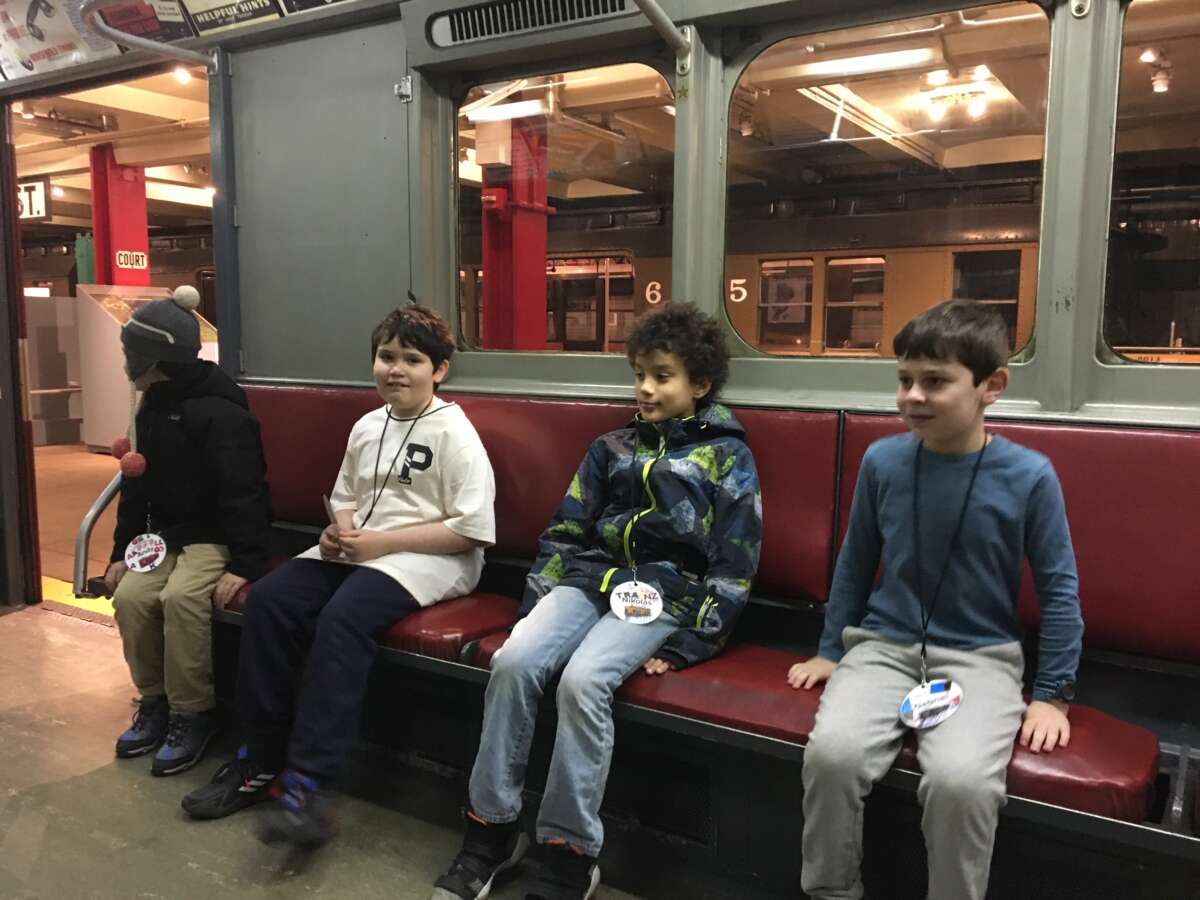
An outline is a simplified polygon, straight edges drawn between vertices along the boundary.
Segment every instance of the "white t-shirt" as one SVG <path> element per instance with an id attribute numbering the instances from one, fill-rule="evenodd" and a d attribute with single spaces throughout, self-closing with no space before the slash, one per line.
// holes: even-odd
<path id="1" fill-rule="evenodd" d="M 461 408 L 435 396 L 427 411 L 414 419 L 389 418 L 387 405 L 363 416 L 352 428 L 342 466 L 330 498 L 334 511 L 354 510 L 354 527 L 387 532 L 415 525 L 440 522 L 459 535 L 491 545 L 495 540 L 494 498 L 495 490 L 493 470 L 480 438 Z M 396 579 L 422 607 L 471 592 L 478 583 L 485 559 L 482 546 L 460 554 L 392 553 L 360 564 Z M 302 553 L 298 558 L 321 559 L 319 544 Z"/>

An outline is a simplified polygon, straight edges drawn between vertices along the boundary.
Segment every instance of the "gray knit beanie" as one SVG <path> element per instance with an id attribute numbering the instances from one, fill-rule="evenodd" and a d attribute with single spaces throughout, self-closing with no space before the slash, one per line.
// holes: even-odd
<path id="1" fill-rule="evenodd" d="M 137 309 L 122 329 L 121 338 L 130 379 L 136 379 L 160 361 L 183 363 L 194 361 L 201 348 L 199 321 L 192 311 L 199 305 L 198 290 L 188 284 L 176 288 L 172 297 L 147 303 Z"/>

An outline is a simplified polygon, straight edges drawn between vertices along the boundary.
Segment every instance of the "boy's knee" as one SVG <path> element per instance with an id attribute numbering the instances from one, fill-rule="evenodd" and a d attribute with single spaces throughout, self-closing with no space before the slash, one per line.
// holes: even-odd
<path id="1" fill-rule="evenodd" d="M 491 678 L 502 682 L 519 681 L 533 679 L 536 675 L 538 667 L 538 662 L 535 655 L 525 651 L 510 639 L 492 658 L 490 665 Z"/>
<path id="2" fill-rule="evenodd" d="M 803 765 L 803 774 L 806 784 L 810 779 L 841 780 L 857 778 L 866 768 L 866 759 L 862 743 L 862 736 L 842 731 L 825 730 L 813 733 L 805 750 Z"/>
<path id="3" fill-rule="evenodd" d="M 565 710 L 589 708 L 597 704 L 607 703 L 611 700 L 612 689 L 606 682 L 602 673 L 590 666 L 573 659 L 563 673 L 557 691 L 557 703 L 560 713 Z"/>
<path id="4" fill-rule="evenodd" d="M 161 602 L 157 593 L 139 588 L 138 582 L 127 575 L 118 584 L 113 594 L 112 601 L 115 614 L 137 614 L 146 612 L 159 606 Z"/>
<path id="5" fill-rule="evenodd" d="M 211 592 L 181 590 L 168 585 L 162 592 L 160 596 L 165 618 L 169 619 L 192 618 L 201 617 L 208 618 L 211 614 Z"/>
<path id="6" fill-rule="evenodd" d="M 930 767 L 931 771 L 923 774 L 919 793 L 923 804 L 932 802 L 944 807 L 967 809 L 985 807 L 998 803 L 1003 799 L 1005 791 L 1003 783 L 997 781 L 981 766 L 969 759 L 963 759 Z"/>

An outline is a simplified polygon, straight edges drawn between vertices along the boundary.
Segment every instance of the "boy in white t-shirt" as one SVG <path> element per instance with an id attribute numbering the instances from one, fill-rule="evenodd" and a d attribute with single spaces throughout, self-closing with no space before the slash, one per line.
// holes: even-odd
<path id="1" fill-rule="evenodd" d="M 471 592 L 482 573 L 484 547 L 494 542 L 494 477 L 483 443 L 459 406 L 437 398 L 435 391 L 447 374 L 455 342 L 446 321 L 432 311 L 414 305 L 390 313 L 373 332 L 374 380 L 385 405 L 361 418 L 353 427 L 331 502 L 337 522 L 324 530 L 317 545 L 254 584 L 249 595 L 240 654 L 236 701 L 246 740 L 235 759 L 221 767 L 209 784 L 185 796 L 182 806 L 194 818 L 220 818 L 262 800 L 277 775 L 279 805 L 264 818 L 263 839 L 318 846 L 334 834 L 327 807 L 316 788 L 335 775 L 353 738 L 378 635 L 416 609 Z"/>

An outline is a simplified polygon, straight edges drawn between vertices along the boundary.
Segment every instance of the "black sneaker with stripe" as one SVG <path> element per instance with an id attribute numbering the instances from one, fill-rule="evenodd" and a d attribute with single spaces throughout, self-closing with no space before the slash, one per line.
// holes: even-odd
<path id="1" fill-rule="evenodd" d="M 431 900 L 485 900 L 489 897 L 496 876 L 515 865 L 527 851 L 529 840 L 517 822 L 502 824 L 487 824 L 469 812 L 465 815 L 467 828 L 462 848 L 446 873 L 436 881 Z"/>
<path id="2" fill-rule="evenodd" d="M 234 759 L 220 767 L 209 784 L 199 788 L 186 795 L 181 802 L 182 808 L 192 817 L 198 819 L 214 819 L 227 816 L 268 798 L 268 790 L 278 773 L 276 768 L 266 767 L 240 754 Z"/>

